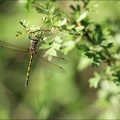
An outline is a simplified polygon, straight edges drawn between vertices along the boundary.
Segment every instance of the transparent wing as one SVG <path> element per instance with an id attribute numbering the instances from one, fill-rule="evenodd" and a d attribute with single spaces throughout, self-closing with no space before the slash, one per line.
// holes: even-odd
<path id="1" fill-rule="evenodd" d="M 49 55 L 44 52 L 38 51 L 36 51 L 38 56 L 41 56 L 42 58 L 47 60 L 53 63 L 57 63 L 64 64 L 69 63 L 67 62 L 69 61 L 64 58 L 55 56 Z"/>
<path id="2" fill-rule="evenodd" d="M 47 68 L 45 69 L 51 70 L 57 72 L 64 73 L 65 71 L 63 68 L 53 63 L 46 59 L 45 59 L 40 55 L 36 53 L 36 55 L 40 58 L 41 64 L 45 67 Z"/>
<path id="3" fill-rule="evenodd" d="M 0 47 L 4 47 L 7 48 L 18 51 L 25 52 L 29 52 L 29 49 L 24 47 L 19 46 L 8 43 L 4 42 L 0 40 Z"/>

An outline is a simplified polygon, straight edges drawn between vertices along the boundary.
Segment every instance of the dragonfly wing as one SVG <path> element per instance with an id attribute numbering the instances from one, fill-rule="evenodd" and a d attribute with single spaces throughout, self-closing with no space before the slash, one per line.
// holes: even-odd
<path id="1" fill-rule="evenodd" d="M 19 46 L 11 44 L 12 43 L 7 43 L 0 40 L 0 47 L 3 47 L 7 48 L 18 51 L 25 52 L 29 52 L 29 49 L 24 47 Z"/>
<path id="2" fill-rule="evenodd" d="M 46 54 L 45 52 L 37 51 L 36 51 L 38 55 L 49 61 L 53 63 L 56 63 L 65 64 L 69 62 L 64 58 L 51 55 Z"/>
<path id="3" fill-rule="evenodd" d="M 39 60 L 43 63 L 40 63 L 44 65 L 45 68 L 46 66 L 48 70 L 51 70 L 57 72 L 64 73 L 65 71 L 63 68 L 53 63 L 48 60 L 43 58 L 43 57 L 36 53 L 36 55 L 41 59 Z"/>

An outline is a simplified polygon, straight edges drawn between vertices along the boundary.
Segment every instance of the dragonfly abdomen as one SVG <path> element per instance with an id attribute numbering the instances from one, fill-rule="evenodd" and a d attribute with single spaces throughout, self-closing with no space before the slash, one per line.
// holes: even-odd
<path id="1" fill-rule="evenodd" d="M 31 54 L 29 63 L 27 72 L 26 79 L 25 86 L 28 86 L 29 77 L 31 68 L 33 57 L 34 54 Z"/>

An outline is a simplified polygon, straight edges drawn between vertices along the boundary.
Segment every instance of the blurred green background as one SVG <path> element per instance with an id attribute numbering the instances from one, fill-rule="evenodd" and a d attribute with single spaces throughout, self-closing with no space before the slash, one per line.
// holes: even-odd
<path id="1" fill-rule="evenodd" d="M 115 118 L 120 118 L 119 111 L 120 106 L 119 102 L 120 98 L 120 95 L 116 93 L 118 89 L 115 84 L 111 82 L 107 83 L 107 81 L 101 83 L 98 89 L 90 88 L 88 80 L 93 76 L 94 71 L 101 71 L 104 65 L 99 68 L 92 68 L 87 59 L 85 59 L 78 57 L 75 50 L 71 51 L 65 58 L 70 62 L 67 64 L 61 66 L 65 69 L 66 73 L 58 73 L 54 72 L 46 71 L 42 68 L 40 64 L 37 64 L 37 61 L 33 61 L 32 70 L 31 70 L 29 86 L 25 88 L 24 84 L 29 60 L 29 56 L 15 52 L 5 48 L 0 48 L 0 119 L 51 119 L 55 119 L 59 118 L 63 119 L 67 118 L 68 119 L 84 119 Z M 27 12 L 26 8 L 26 2 L 20 1 L 6 1 L 0 4 L 0 40 L 14 44 L 22 46 L 29 46 L 29 39 L 24 36 L 19 39 L 16 39 L 16 35 L 17 31 L 22 31 L 23 29 L 18 21 L 22 19 L 30 22 L 31 25 L 41 25 L 41 16 L 33 9 L 30 10 L 30 12 Z M 91 20 L 96 22 L 101 23 L 106 19 L 109 19 L 113 21 L 120 21 L 120 13 L 119 15 L 120 7 L 120 1 L 91 1 L 90 6 L 94 5 L 99 4 L 96 12 L 90 14 Z M 69 6 L 73 1 L 69 1 L 58 1 L 59 6 L 68 12 L 69 14 L 70 10 Z M 113 94 L 111 101 L 107 103 L 106 98 L 108 94 Z M 112 26 L 116 29 L 114 30 L 119 30 L 119 26 L 115 25 Z M 117 31 L 117 35 L 119 35 L 119 31 Z"/>

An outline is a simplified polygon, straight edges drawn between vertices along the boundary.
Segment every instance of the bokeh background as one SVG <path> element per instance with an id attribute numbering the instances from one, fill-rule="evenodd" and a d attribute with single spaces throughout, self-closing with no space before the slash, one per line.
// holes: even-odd
<path id="1" fill-rule="evenodd" d="M 94 70 L 99 72 L 104 68 L 104 64 L 99 68 L 92 68 L 87 59 L 78 57 L 75 48 L 73 51 L 69 52 L 67 56 L 63 56 L 69 61 L 69 63 L 61 66 L 65 69 L 66 73 L 59 73 L 47 71 L 42 68 L 38 61 L 33 61 L 32 70 L 31 70 L 29 86 L 25 88 L 24 84 L 29 60 L 29 56 L 25 54 L 17 52 L 4 48 L 0 48 L 0 119 L 59 119 L 57 118 L 66 119 L 84 119 L 115 118 L 120 118 L 119 112 L 120 108 L 119 99 L 120 101 L 120 95 L 116 92 L 120 89 L 112 82 L 103 81 L 97 89 L 91 88 L 88 82 L 90 78 L 94 76 Z M 14 44 L 22 46 L 29 46 L 30 42 L 28 38 L 24 36 L 19 39 L 16 39 L 16 35 L 17 31 L 22 31 L 23 29 L 19 23 L 19 20 L 24 19 L 22 20 L 30 21 L 30 24 L 41 25 L 41 16 L 32 8 L 29 13 L 26 8 L 26 2 L 21 0 L 17 1 L 6 1 L 0 3 L 0 40 Z M 90 14 L 91 20 L 96 22 L 101 23 L 107 19 L 113 21 L 112 28 L 114 28 L 114 34 L 117 40 L 119 39 L 120 17 L 120 1 L 91 1 L 90 6 L 98 4 L 98 6 L 95 12 Z M 70 11 L 69 5 L 73 3 L 73 1 L 69 1 L 58 1 L 59 7 L 65 10 L 69 13 Z M 110 102 L 106 100 L 109 98 Z"/>

